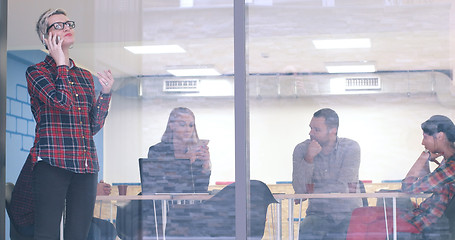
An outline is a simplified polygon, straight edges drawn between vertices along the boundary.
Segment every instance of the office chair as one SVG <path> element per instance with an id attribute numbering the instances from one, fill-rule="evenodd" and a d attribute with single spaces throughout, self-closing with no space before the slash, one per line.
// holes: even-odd
<path id="1" fill-rule="evenodd" d="M 225 187 L 210 199 L 197 204 L 187 205 L 174 205 L 169 209 L 168 224 L 166 230 L 166 237 L 170 239 L 174 237 L 177 239 L 187 238 L 188 239 L 215 239 L 219 238 L 224 239 L 235 239 L 235 182 Z M 265 227 L 268 204 L 277 203 L 266 183 L 256 180 L 250 180 L 250 193 L 249 226 L 248 239 L 262 239 Z"/>
<path id="2" fill-rule="evenodd" d="M 12 194 L 12 193 L 14 189 L 14 184 L 10 182 L 8 182 L 7 184 L 6 182 L 5 193 L 5 198 L 6 208 L 8 215 L 10 218 L 10 236 L 11 240 L 33 240 L 33 238 L 32 237 L 28 237 L 23 235 L 18 232 L 11 218 L 10 213 L 10 209 L 9 207 L 11 202 Z"/>

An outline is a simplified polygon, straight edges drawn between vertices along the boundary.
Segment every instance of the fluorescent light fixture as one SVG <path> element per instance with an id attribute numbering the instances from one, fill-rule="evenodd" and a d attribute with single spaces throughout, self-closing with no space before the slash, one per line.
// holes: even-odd
<path id="1" fill-rule="evenodd" d="M 327 72 L 330 73 L 351 73 L 370 72 L 374 72 L 376 71 L 375 66 L 374 64 L 354 64 L 350 65 L 326 65 Z"/>
<path id="2" fill-rule="evenodd" d="M 222 75 L 216 69 L 212 68 L 183 68 L 181 69 L 168 69 L 167 71 L 171 74 L 175 76 L 181 77 L 182 76 L 217 76 Z"/>
<path id="3" fill-rule="evenodd" d="M 313 40 L 313 43 L 316 49 L 339 49 L 360 48 L 371 48 L 371 42 L 369 38 L 359 38 L 357 39 L 344 39 L 322 40 Z"/>
<path id="4" fill-rule="evenodd" d="M 273 0 L 254 0 L 254 5 L 270 6 L 273 6 Z"/>
<path id="5" fill-rule="evenodd" d="M 273 6 L 273 0 L 245 0 L 245 4 L 251 4 L 261 6 Z"/>
<path id="6" fill-rule="evenodd" d="M 335 5 L 335 0 L 322 0 L 322 6 L 325 7 L 334 7 Z"/>
<path id="7" fill-rule="evenodd" d="M 183 48 L 178 45 L 148 45 L 146 46 L 125 46 L 124 48 L 129 51 L 135 54 L 154 54 L 173 53 L 184 53 L 186 52 Z"/>
<path id="8" fill-rule="evenodd" d="M 193 7 L 194 5 L 194 0 L 180 0 L 180 7 Z"/>

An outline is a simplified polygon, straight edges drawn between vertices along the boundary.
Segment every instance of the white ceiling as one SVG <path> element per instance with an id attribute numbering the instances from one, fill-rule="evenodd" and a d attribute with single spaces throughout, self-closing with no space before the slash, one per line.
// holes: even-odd
<path id="1" fill-rule="evenodd" d="M 378 71 L 448 70 L 453 68 L 453 56 L 455 56 L 455 0 L 253 0 L 248 9 L 248 72 L 267 74 L 300 72 L 309 73 L 326 73 L 325 62 L 337 62 L 370 61 L 375 63 Z M 98 0 L 93 2 L 89 0 L 66 2 L 45 0 L 39 1 L 16 0 L 9 2 L 8 33 L 8 50 L 33 50 L 42 48 L 38 38 L 34 31 L 34 24 L 38 17 L 48 6 L 65 8 L 77 25 L 76 31 L 77 43 L 72 50 L 72 57 L 81 65 L 93 71 L 98 71 L 103 68 L 111 68 L 117 77 L 145 75 L 167 75 L 166 69 L 170 66 L 209 65 L 228 75 L 234 73 L 233 18 L 233 0 L 194 0 L 194 8 L 179 8 L 179 0 Z M 347 38 L 371 38 L 372 49 L 316 50 L 311 41 L 315 39 L 344 39 Z M 122 48 L 125 46 L 139 44 L 178 44 L 188 52 L 176 54 L 135 55 Z"/>

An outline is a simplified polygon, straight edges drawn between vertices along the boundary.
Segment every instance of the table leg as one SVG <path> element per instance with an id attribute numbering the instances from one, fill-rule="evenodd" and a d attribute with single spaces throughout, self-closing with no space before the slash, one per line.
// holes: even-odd
<path id="1" fill-rule="evenodd" d="M 388 224 L 387 212 L 386 203 L 386 199 L 384 196 L 383 201 L 384 215 L 385 223 L 386 239 L 389 240 Z"/>
<path id="2" fill-rule="evenodd" d="M 153 201 L 154 219 L 155 225 L 156 239 L 159 240 L 158 224 L 157 220 L 156 209 L 156 200 L 151 200 Z"/>
<path id="3" fill-rule="evenodd" d="M 289 201 L 288 206 L 288 212 L 289 232 L 289 240 L 293 240 L 294 238 L 294 234 L 293 217 L 293 213 L 294 199 L 291 198 L 287 201 Z"/>
<path id="4" fill-rule="evenodd" d="M 397 240 L 397 222 L 396 205 L 396 197 L 394 197 L 392 198 L 393 204 L 393 239 L 396 240 Z"/>
<path id="5" fill-rule="evenodd" d="M 113 218 L 114 220 L 113 215 L 113 203 L 114 205 L 113 201 L 110 201 L 110 222 L 113 223 Z M 100 219 L 102 215 L 101 214 L 102 210 L 101 212 L 101 206 L 102 206 L 100 203 Z"/>
<path id="6" fill-rule="evenodd" d="M 282 225 L 281 227 L 282 218 L 281 214 L 282 208 L 282 200 L 280 199 L 279 198 L 276 210 L 277 222 L 277 230 L 276 234 L 277 234 L 276 238 L 277 240 L 281 240 L 282 231 L 281 229 Z"/>
<path id="7" fill-rule="evenodd" d="M 60 227 L 60 240 L 64 240 L 64 212 L 62 215 Z"/>
<path id="8" fill-rule="evenodd" d="M 162 220 L 163 228 L 162 226 L 163 230 L 163 240 L 167 239 L 166 238 L 165 234 L 167 221 L 167 208 L 166 203 L 167 205 L 167 200 L 161 200 L 162 202 Z"/>

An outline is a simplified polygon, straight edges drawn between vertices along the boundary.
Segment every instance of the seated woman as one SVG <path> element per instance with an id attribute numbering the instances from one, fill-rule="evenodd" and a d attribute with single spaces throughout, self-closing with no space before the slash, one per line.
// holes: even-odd
<path id="1" fill-rule="evenodd" d="M 401 211 L 397 214 L 397 231 L 409 233 L 423 233 L 424 239 L 449 239 L 448 236 L 442 236 L 448 232 L 436 235 L 433 234 L 430 238 L 424 235 L 430 235 L 435 229 L 442 228 L 442 223 L 447 221 L 443 215 L 455 193 L 455 126 L 451 120 L 445 116 L 439 115 L 435 115 L 420 125 L 423 131 L 423 137 L 422 144 L 426 150 L 422 152 L 402 182 L 402 191 L 409 193 L 431 193 L 432 195 L 425 200 L 416 208 L 409 212 Z M 377 221 L 365 221 L 362 217 L 366 217 L 371 220 L 371 208 L 355 209 L 354 211 L 348 233 L 347 240 L 364 239 L 385 239 L 384 210 L 376 211 L 380 216 L 376 217 Z M 430 173 L 429 162 L 434 162 L 439 166 Z M 440 163 L 435 159 L 441 156 L 444 157 Z M 391 233 L 391 224 L 389 224 L 389 233 Z"/>
<path id="2" fill-rule="evenodd" d="M 190 161 L 189 168 L 181 172 L 182 175 L 186 175 L 191 174 L 191 178 L 187 178 L 183 177 L 182 179 L 191 179 L 193 182 L 194 190 L 189 192 L 207 192 L 211 173 L 211 163 L 207 140 L 200 140 L 197 133 L 194 114 L 189 108 L 179 107 L 172 110 L 169 117 L 166 129 L 161 139 L 161 142 L 149 148 L 148 157 L 150 159 L 170 160 L 179 159 L 187 159 Z M 188 192 L 187 189 L 182 189 L 182 192 Z"/>
<path id="3" fill-rule="evenodd" d="M 173 184 L 177 187 L 172 187 L 173 192 L 199 193 L 208 192 L 208 187 L 211 174 L 211 166 L 210 157 L 207 140 L 200 140 L 197 133 L 194 114 L 189 108 L 179 107 L 172 110 L 169 117 L 166 129 L 161 139 L 161 142 L 149 148 L 148 158 L 152 160 L 169 161 L 179 162 L 183 165 L 173 167 L 178 173 L 173 173 L 181 176 L 180 178 L 168 177 L 166 179 L 174 179 L 165 184 Z M 161 207 L 161 202 L 147 201 L 131 201 L 130 203 L 117 209 L 117 229 L 118 233 L 121 238 L 133 239 L 145 237 L 153 237 L 157 234 L 162 236 Z M 151 192 L 144 192 L 144 194 L 151 194 Z M 187 181 L 192 181 L 188 185 Z"/>

